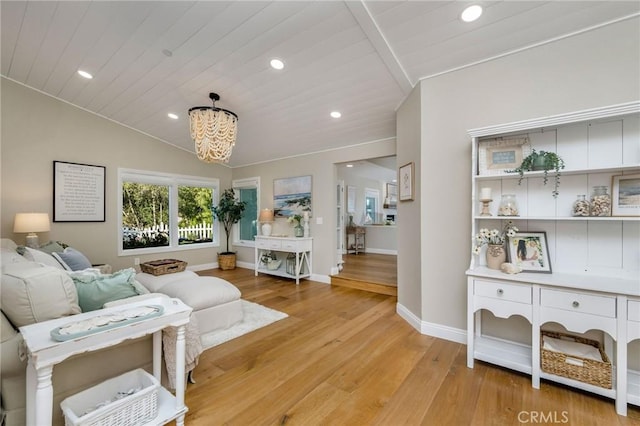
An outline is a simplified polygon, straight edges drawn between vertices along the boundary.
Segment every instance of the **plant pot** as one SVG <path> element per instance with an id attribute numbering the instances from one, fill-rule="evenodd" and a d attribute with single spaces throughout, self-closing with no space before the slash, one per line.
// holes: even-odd
<path id="1" fill-rule="evenodd" d="M 490 244 L 487 246 L 486 259 L 488 268 L 493 269 L 499 270 L 502 263 L 506 262 L 506 253 L 505 249 L 503 245 L 498 245 Z"/>
<path id="2" fill-rule="evenodd" d="M 541 171 L 545 170 L 545 157 L 543 156 L 539 156 L 534 159 L 534 160 L 532 164 L 532 171 Z"/>
<path id="3" fill-rule="evenodd" d="M 236 255 L 235 253 L 231 253 L 229 254 L 218 254 L 218 264 L 220 269 L 223 270 L 232 270 L 236 268 Z"/>

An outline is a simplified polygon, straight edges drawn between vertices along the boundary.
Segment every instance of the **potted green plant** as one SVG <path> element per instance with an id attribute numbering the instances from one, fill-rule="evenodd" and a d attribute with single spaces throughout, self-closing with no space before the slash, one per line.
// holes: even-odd
<path id="1" fill-rule="evenodd" d="M 226 234 L 226 251 L 218 254 L 218 262 L 220 269 L 226 270 L 231 269 L 235 269 L 236 261 L 236 253 L 229 251 L 229 240 L 232 228 L 235 223 L 239 222 L 246 207 L 246 202 L 237 200 L 233 189 L 227 189 L 222 194 L 217 206 L 214 206 L 212 210 L 214 215 L 222 224 Z"/>
<path id="2" fill-rule="evenodd" d="M 539 151 L 532 149 L 532 151 L 528 156 L 524 158 L 520 166 L 514 170 L 510 170 L 507 172 L 519 173 L 520 177 L 519 182 L 520 185 L 524 177 L 524 172 L 531 171 L 544 171 L 543 183 L 546 185 L 548 181 L 548 171 L 553 170 L 555 171 L 555 185 L 552 193 L 555 198 L 559 194 L 558 189 L 560 182 L 560 170 L 564 169 L 565 165 L 563 159 L 555 153 L 543 150 Z"/>

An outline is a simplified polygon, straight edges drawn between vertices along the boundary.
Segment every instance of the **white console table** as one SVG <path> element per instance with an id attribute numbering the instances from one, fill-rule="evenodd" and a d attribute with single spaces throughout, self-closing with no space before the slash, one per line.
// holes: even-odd
<path id="1" fill-rule="evenodd" d="M 617 414 L 627 415 L 627 402 L 636 405 L 640 404 L 640 373 L 627 369 L 627 343 L 640 337 L 640 287 L 637 280 L 596 277 L 586 275 L 521 273 L 516 275 L 508 275 L 482 266 L 468 271 L 468 300 L 467 363 L 469 368 L 473 368 L 474 358 L 532 375 L 533 388 L 539 388 L 541 378 L 553 381 L 611 398 L 616 400 Z M 589 330 L 600 330 L 605 332 L 605 350 L 614 363 L 613 389 L 607 389 L 578 381 L 546 373 L 540 368 L 540 328 L 548 322 L 557 322 L 573 333 L 583 333 Z M 503 318 L 518 315 L 527 319 L 531 325 L 531 346 L 482 335 L 481 310 L 491 311 L 496 317 Z M 612 349 L 614 345 L 616 349 L 614 358 Z"/>
<path id="2" fill-rule="evenodd" d="M 176 425 L 183 425 L 187 408 L 184 403 L 185 379 L 185 326 L 188 322 L 192 309 L 179 300 L 159 297 L 82 314 L 65 317 L 20 327 L 28 353 L 26 420 L 28 425 L 46 426 L 52 424 L 53 392 L 52 380 L 53 366 L 72 356 L 85 352 L 98 350 L 115 345 L 127 340 L 153 334 L 153 374 L 159 382 L 161 378 L 162 352 L 162 329 L 170 326 L 177 327 L 175 396 L 165 389 L 161 387 L 158 398 L 158 415 L 150 424 L 157 425 L 176 420 Z M 50 332 L 59 327 L 82 320 L 121 311 L 129 308 L 148 305 L 159 305 L 163 307 L 163 313 L 158 316 L 61 342 L 52 339 Z"/>
<path id="3" fill-rule="evenodd" d="M 257 276 L 259 272 L 283 277 L 294 278 L 299 285 L 300 278 L 310 277 L 312 269 L 312 237 L 287 237 L 255 236 L 255 275 Z M 270 270 L 261 261 L 262 254 L 270 251 L 274 252 L 281 253 L 278 259 L 282 261 L 278 269 Z M 295 265 L 294 274 L 288 273 L 286 267 L 286 258 L 288 253 L 294 253 L 296 258 Z"/>

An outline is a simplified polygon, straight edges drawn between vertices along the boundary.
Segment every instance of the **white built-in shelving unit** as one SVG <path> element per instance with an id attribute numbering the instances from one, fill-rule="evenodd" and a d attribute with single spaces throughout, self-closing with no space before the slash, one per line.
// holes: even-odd
<path id="1" fill-rule="evenodd" d="M 629 370 L 627 357 L 628 343 L 640 338 L 640 217 L 572 217 L 572 206 L 578 195 L 585 194 L 588 200 L 594 186 L 607 186 L 611 194 L 612 176 L 640 173 L 640 101 L 473 130 L 469 131 L 473 143 L 472 202 L 472 238 L 482 228 L 502 228 L 506 220 L 512 220 L 521 232 L 545 231 L 553 273 L 526 272 L 510 275 L 486 267 L 485 254 L 473 255 L 468 270 L 468 367 L 473 368 L 475 358 L 529 374 L 536 389 L 543 378 L 615 399 L 617 413 L 626 416 L 627 402 L 640 405 L 640 373 Z M 612 390 L 543 372 L 540 367 L 540 331 L 552 323 L 561 324 L 570 334 L 580 334 L 595 330 L 601 332 L 606 352 L 614 365 Z M 543 185 L 543 172 L 526 172 L 521 184 L 517 173 L 482 174 L 479 165 L 479 147 L 483 141 L 527 137 L 532 149 L 556 152 L 564 160 L 566 168 L 562 170 L 558 198 L 552 196 L 554 176 L 550 171 L 548 183 Z M 514 315 L 524 317 L 531 325 L 531 343 L 525 344 L 488 336 L 482 330 L 482 310 L 490 311 L 495 317 L 507 319 Z M 497 216 L 501 194 L 516 194 L 520 215 L 516 217 Z M 481 216 L 480 188 L 491 188 L 493 201 L 490 207 L 491 216 Z"/>

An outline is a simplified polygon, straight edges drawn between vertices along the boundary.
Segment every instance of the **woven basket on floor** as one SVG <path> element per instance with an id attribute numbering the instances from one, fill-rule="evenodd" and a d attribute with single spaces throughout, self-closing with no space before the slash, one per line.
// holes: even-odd
<path id="1" fill-rule="evenodd" d="M 567 334 L 541 330 L 541 369 L 545 372 L 591 384 L 597 386 L 608 389 L 612 389 L 612 368 L 611 363 L 603 349 L 601 344 L 597 341 Z M 567 340 L 592 346 L 598 349 L 602 357 L 603 362 L 543 349 L 544 344 L 542 339 L 545 335 L 553 338 Z"/>
<path id="2" fill-rule="evenodd" d="M 230 270 L 235 269 L 236 265 L 236 254 L 234 253 L 232 254 L 218 254 L 218 264 L 220 269 L 225 270 Z"/>

